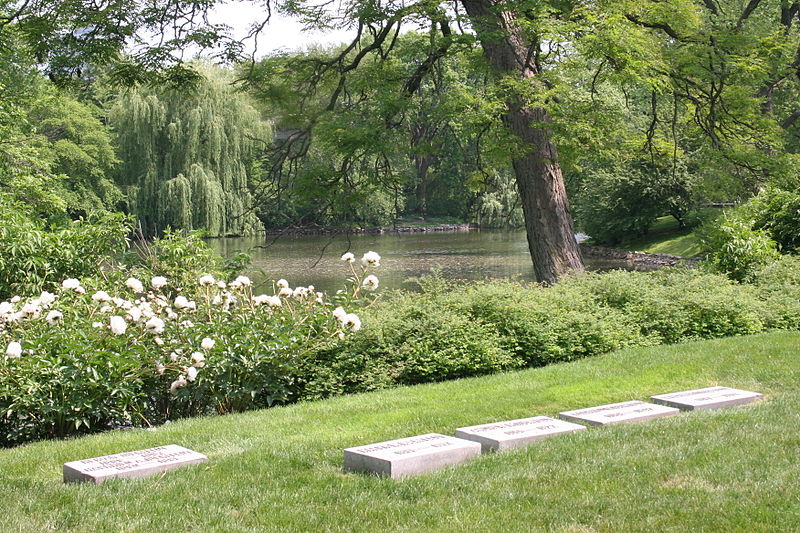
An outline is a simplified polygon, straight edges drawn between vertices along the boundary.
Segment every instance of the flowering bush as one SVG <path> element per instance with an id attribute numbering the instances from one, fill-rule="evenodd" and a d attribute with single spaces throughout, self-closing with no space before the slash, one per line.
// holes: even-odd
<path id="1" fill-rule="evenodd" d="M 43 292 L 36 298 L 15 297 L 0 304 L 0 443 L 7 445 L 44 437 L 57 437 L 115 427 L 148 425 L 175 418 L 212 412 L 225 413 L 273 405 L 296 398 L 297 367 L 304 354 L 338 341 L 361 328 L 360 317 L 344 308 L 356 305 L 363 289 L 377 287 L 377 278 L 367 272 L 379 263 L 379 257 L 371 251 L 360 271 L 352 268 L 352 293 L 337 295 L 335 306 L 311 286 L 291 288 L 286 280 L 279 280 L 268 294 L 261 294 L 246 275 L 227 282 L 205 274 L 189 287 L 174 286 L 165 275 L 146 280 L 131 277 L 114 287 L 91 286 L 97 282 L 66 278 L 57 292 Z"/>

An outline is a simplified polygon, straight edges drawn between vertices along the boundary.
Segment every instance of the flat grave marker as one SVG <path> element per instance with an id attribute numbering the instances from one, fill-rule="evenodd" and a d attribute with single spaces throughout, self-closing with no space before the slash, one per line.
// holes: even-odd
<path id="1" fill-rule="evenodd" d="M 680 410 L 676 408 L 639 401 L 627 401 L 559 413 L 559 417 L 566 420 L 594 425 L 606 425 L 627 422 L 641 421 L 678 414 Z"/>
<path id="2" fill-rule="evenodd" d="M 746 404 L 763 398 L 763 394 L 755 392 L 721 386 L 714 386 L 705 388 L 652 396 L 651 400 L 655 402 L 684 410 L 691 410 L 714 409 Z"/>
<path id="3" fill-rule="evenodd" d="M 544 416 L 534 417 L 465 427 L 456 429 L 456 437 L 479 442 L 484 453 L 492 451 L 500 451 L 524 445 L 547 437 L 586 429 L 585 426 Z"/>
<path id="4" fill-rule="evenodd" d="M 93 458 L 68 462 L 63 465 L 63 482 L 91 482 L 99 484 L 106 480 L 114 478 L 139 478 L 185 466 L 204 462 L 208 460 L 207 456 L 177 445 L 167 445 L 148 449 L 121 453 Z"/>
<path id="5" fill-rule="evenodd" d="M 433 433 L 344 449 L 344 470 L 381 474 L 394 478 L 419 474 L 462 462 L 481 454 L 481 445 L 476 442 Z"/>

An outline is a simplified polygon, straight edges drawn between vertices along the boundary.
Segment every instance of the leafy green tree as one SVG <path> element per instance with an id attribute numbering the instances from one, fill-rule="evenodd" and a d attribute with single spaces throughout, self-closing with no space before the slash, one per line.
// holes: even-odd
<path id="1" fill-rule="evenodd" d="M 251 209 L 249 186 L 260 150 L 269 139 L 270 129 L 244 95 L 235 91 L 224 79 L 211 77 L 189 89 L 134 88 L 123 93 L 110 110 L 110 121 L 117 134 L 121 163 L 117 181 L 127 194 L 128 210 L 137 216 L 146 235 L 155 235 L 168 227 L 184 229 L 204 229 L 212 236 L 252 234 L 264 229 Z"/>
<path id="2" fill-rule="evenodd" d="M 74 214 L 86 214 L 97 211 L 115 211 L 122 200 L 122 195 L 112 178 L 118 161 L 115 152 L 109 128 L 100 121 L 97 110 L 68 96 L 60 94 L 51 94 L 38 101 L 30 112 L 30 122 L 35 125 L 35 132 L 46 140 L 44 150 L 52 162 L 51 171 L 62 177 L 59 181 L 68 210 Z"/>

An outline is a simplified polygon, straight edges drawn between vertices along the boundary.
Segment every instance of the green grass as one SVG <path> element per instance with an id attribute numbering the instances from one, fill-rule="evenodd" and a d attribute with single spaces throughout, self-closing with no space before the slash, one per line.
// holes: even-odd
<path id="1" fill-rule="evenodd" d="M 186 420 L 152 430 L 117 431 L 69 441 L 37 443 L 0 451 L 0 505 L 4 512 L 2 531 L 455 531 L 676 531 L 796 531 L 800 529 L 800 380 L 799 333 L 779 333 L 622 351 L 574 362 L 506 374 L 350 396 L 231 416 Z M 528 447 L 478 458 L 462 465 L 400 481 L 342 472 L 342 448 L 434 431 L 451 435 L 457 427 L 566 410 L 718 384 L 764 392 L 766 400 L 750 405 L 603 428 L 551 438 Z M 62 462 L 170 443 L 179 444 L 209 455 L 209 463 L 139 480 L 115 480 L 100 486 L 61 484 Z"/>
<path id="2" fill-rule="evenodd" d="M 690 214 L 687 221 L 687 228 L 680 229 L 677 220 L 671 216 L 660 217 L 650 226 L 648 234 L 642 237 L 625 241 L 618 246 L 629 251 L 641 251 L 651 253 L 667 254 L 685 257 L 694 257 L 700 255 L 702 251 L 699 240 L 694 230 L 699 224 L 717 216 L 722 212 L 718 209 L 710 208 L 704 208 Z"/>

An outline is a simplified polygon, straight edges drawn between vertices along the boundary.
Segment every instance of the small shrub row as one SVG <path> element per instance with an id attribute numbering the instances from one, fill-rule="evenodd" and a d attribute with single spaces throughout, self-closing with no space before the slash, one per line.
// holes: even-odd
<path id="1" fill-rule="evenodd" d="M 688 269 L 647 273 L 619 271 L 571 277 L 550 288 L 505 281 L 481 282 L 455 287 L 440 279 L 427 279 L 420 293 L 400 292 L 389 296 L 363 313 L 365 328 L 345 341 L 310 352 L 302 365 L 299 397 L 310 399 L 413 383 L 428 382 L 489 373 L 526 366 L 538 366 L 602 354 L 622 347 L 649 345 L 750 334 L 774 328 L 800 328 L 800 260 L 788 257 L 754 272 L 754 284 L 740 284 L 723 275 Z"/>

